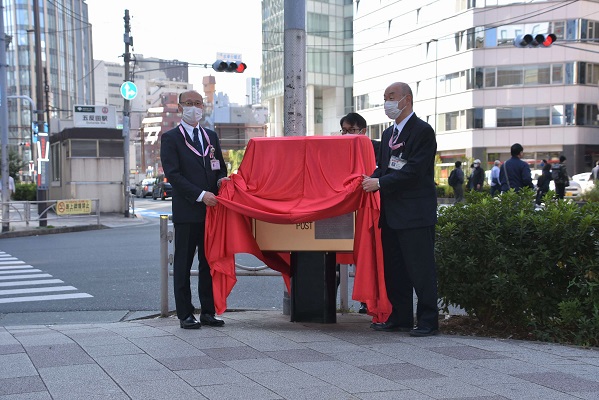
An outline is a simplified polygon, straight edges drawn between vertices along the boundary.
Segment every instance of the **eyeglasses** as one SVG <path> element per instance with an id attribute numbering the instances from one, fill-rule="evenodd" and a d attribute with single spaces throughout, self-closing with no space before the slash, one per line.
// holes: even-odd
<path id="1" fill-rule="evenodd" d="M 179 103 L 183 106 L 191 107 L 192 106 L 200 107 L 203 106 L 203 101 L 187 101 L 185 102 L 184 102 Z"/>
<path id="2" fill-rule="evenodd" d="M 341 129 L 339 132 L 343 134 L 358 132 L 362 129 L 360 128 L 350 128 L 348 129 Z"/>

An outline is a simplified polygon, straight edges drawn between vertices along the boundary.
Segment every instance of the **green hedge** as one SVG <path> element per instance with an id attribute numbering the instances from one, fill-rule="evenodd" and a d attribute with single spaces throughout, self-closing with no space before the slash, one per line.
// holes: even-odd
<path id="1" fill-rule="evenodd" d="M 546 198 L 546 207 L 535 210 L 533 190 L 526 189 L 518 194 L 511 191 L 493 199 L 484 193 L 467 193 L 467 202 L 448 207 L 440 207 L 437 228 L 436 257 L 438 268 L 439 293 L 446 312 L 449 305 L 461 306 L 469 315 L 476 316 L 482 323 L 509 329 L 529 329 L 537 339 L 599 346 L 599 203 L 592 202 L 582 205 L 567 201 L 551 201 L 552 191 Z"/>
<path id="2" fill-rule="evenodd" d="M 12 198 L 16 201 L 35 201 L 37 197 L 37 188 L 36 184 L 32 183 L 17 183 L 15 186 L 15 192 Z"/>

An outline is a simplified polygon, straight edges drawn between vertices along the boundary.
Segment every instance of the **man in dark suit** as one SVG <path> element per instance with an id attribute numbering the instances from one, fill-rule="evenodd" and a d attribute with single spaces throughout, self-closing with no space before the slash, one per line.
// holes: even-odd
<path id="1" fill-rule="evenodd" d="M 217 205 L 216 195 L 222 179 L 226 179 L 227 169 L 222 154 L 219 140 L 215 132 L 201 127 L 199 123 L 203 115 L 203 97 L 196 90 L 180 93 L 178 110 L 182 115 L 182 120 L 179 126 L 163 134 L 161 138 L 161 162 L 166 177 L 172 186 L 172 215 L 175 231 L 174 252 L 174 291 L 177 315 L 182 329 L 199 329 L 201 325 L 220 326 L 224 325 L 224 321 L 216 318 L 210 269 L 205 256 L 204 243 L 206 208 Z M 190 272 L 196 248 L 198 253 L 199 267 L 199 278 L 198 289 L 201 308 L 200 322 L 195 319 L 190 286 Z"/>
<path id="2" fill-rule="evenodd" d="M 380 190 L 381 210 L 379 225 L 381 229 L 386 291 L 393 310 L 386 322 L 370 325 L 376 331 L 409 331 L 411 336 L 430 336 L 438 333 L 437 284 L 434 254 L 434 245 L 437 203 L 434 176 L 434 163 L 437 144 L 432 127 L 413 114 L 413 96 L 410 87 L 406 83 L 396 82 L 384 91 L 385 113 L 395 123 L 383 132 L 379 154 L 378 167 L 370 177 L 364 176 L 363 187 L 368 193 Z M 416 326 L 414 326 L 413 303 L 413 289 L 418 297 Z"/>

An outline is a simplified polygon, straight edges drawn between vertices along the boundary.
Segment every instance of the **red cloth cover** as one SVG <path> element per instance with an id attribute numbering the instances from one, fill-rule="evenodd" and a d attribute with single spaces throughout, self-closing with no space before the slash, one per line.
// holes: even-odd
<path id="1" fill-rule="evenodd" d="M 375 160 L 370 139 L 366 136 L 347 135 L 331 137 L 304 137 L 254 138 L 250 140 L 237 174 L 232 174 L 229 181 L 223 181 L 218 197 L 218 206 L 207 208 L 205 244 L 206 256 L 211 268 L 216 312 L 220 314 L 226 310 L 226 299 L 236 282 L 234 254 L 239 253 L 253 254 L 271 268 L 281 272 L 289 290 L 290 276 L 289 255 L 261 251 L 254 238 L 252 230 L 252 219 L 281 224 L 293 224 L 318 220 L 338 216 L 357 210 L 353 258 L 340 254 L 338 260 L 345 262 L 356 260 L 357 268 L 352 299 L 366 303 L 374 322 L 385 322 L 391 311 L 385 289 L 380 231 L 378 224 L 380 210 L 378 193 L 365 193 L 361 186 L 362 174 L 370 175 L 375 168 Z"/>

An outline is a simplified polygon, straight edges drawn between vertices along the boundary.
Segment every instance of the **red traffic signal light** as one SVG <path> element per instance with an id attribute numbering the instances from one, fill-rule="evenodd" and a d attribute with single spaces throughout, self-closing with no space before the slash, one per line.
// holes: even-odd
<path id="1" fill-rule="evenodd" d="M 521 47 L 519 48 L 530 47 L 549 47 L 556 42 L 556 35 L 552 33 L 548 34 L 537 34 L 534 38 L 532 34 L 519 35 L 515 38 L 513 43 L 515 47 Z"/>
<path id="2" fill-rule="evenodd" d="M 240 62 L 239 64 L 235 62 L 229 62 L 221 60 L 218 60 L 211 65 L 213 69 L 218 72 L 228 72 L 243 73 L 247 67 L 246 63 Z"/>

